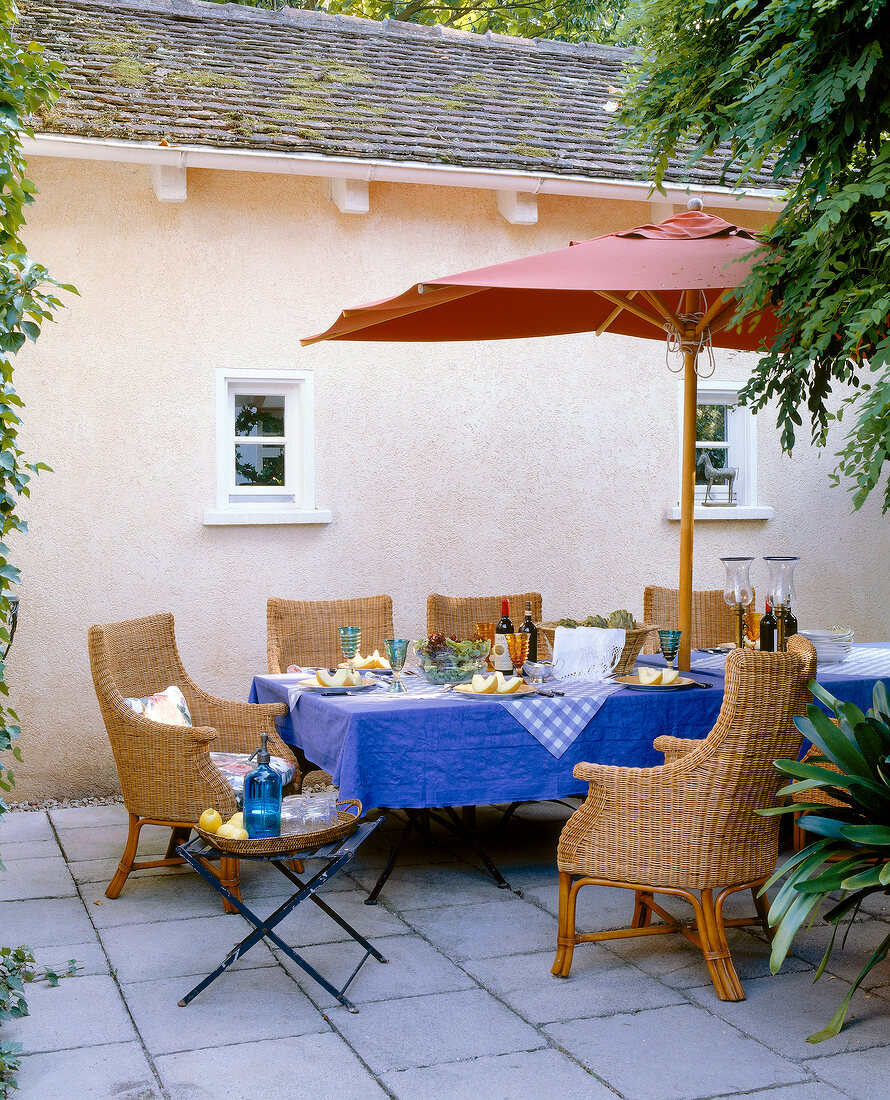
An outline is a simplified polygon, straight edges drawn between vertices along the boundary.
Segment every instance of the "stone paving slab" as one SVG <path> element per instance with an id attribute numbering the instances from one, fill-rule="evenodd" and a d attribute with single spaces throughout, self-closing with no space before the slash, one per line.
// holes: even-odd
<path id="1" fill-rule="evenodd" d="M 149 876 L 144 879 L 137 873 L 129 876 L 119 897 L 111 900 L 105 896 L 106 883 L 93 883 L 81 885 L 80 892 L 91 919 L 99 929 L 120 925 L 183 919 L 191 917 L 216 915 L 223 912 L 223 899 L 198 874 L 160 878 Z"/>
<path id="2" fill-rule="evenodd" d="M 538 1025 L 551 1022 L 590 1017 L 684 1003 L 686 998 L 642 972 L 625 965 L 595 944 L 588 944 L 583 966 L 574 966 L 569 979 L 556 978 L 550 972 L 554 957 L 554 951 L 506 958 L 466 960 L 462 966 L 486 988 L 529 1022 Z"/>
<path id="3" fill-rule="evenodd" d="M 357 1005 L 375 1001 L 476 988 L 473 980 L 444 956 L 420 937 L 409 935 L 372 937 L 370 941 L 389 961 L 382 965 L 372 956 L 364 964 L 345 995 Z M 298 949 L 301 956 L 339 990 L 363 957 L 364 948 L 351 941 Z M 312 1000 L 325 1011 L 339 1003 L 283 952 L 275 951 L 276 957 Z"/>
<path id="4" fill-rule="evenodd" d="M 489 876 L 477 872 L 465 863 L 444 863 L 431 866 L 418 865 L 399 868 L 384 887 L 385 901 L 390 908 L 400 911 L 439 907 L 443 896 L 449 898 L 449 907 L 490 901 L 496 896 L 497 886 Z M 368 892 L 372 889 L 378 875 L 371 869 L 355 871 L 352 877 Z"/>
<path id="5" fill-rule="evenodd" d="M 0 902 L 33 899 L 58 898 L 77 895 L 76 886 L 63 858 L 57 854 L 51 858 L 16 860 L 3 858 L 6 870 L 0 874 Z"/>
<path id="6" fill-rule="evenodd" d="M 76 974 L 80 976 L 97 975 L 109 975 L 111 971 L 105 952 L 98 941 L 87 943 L 52 946 L 35 950 L 35 957 L 38 964 L 51 966 L 58 974 L 62 974 L 71 959 L 77 964 Z"/>
<path id="7" fill-rule="evenodd" d="M 577 1097 L 583 1100 L 616 1100 L 614 1092 L 600 1083 L 593 1075 L 556 1050 L 543 1049 L 535 1051 L 477 1058 L 470 1061 L 454 1062 L 418 1069 L 395 1071 L 384 1074 L 381 1079 L 398 1100 L 455 1100 L 472 1097 L 476 1100 L 516 1100 L 534 1095 L 544 1097 Z"/>
<path id="8" fill-rule="evenodd" d="M 576 907 L 576 927 L 579 932 L 591 932 L 625 927 L 629 924 L 633 910 L 633 896 L 629 891 L 589 885 L 578 892 Z M 559 895 L 558 872 L 554 869 L 547 884 L 523 890 L 525 897 L 556 917 L 559 911 Z"/>
<path id="9" fill-rule="evenodd" d="M 215 916 L 118 926 L 104 929 L 101 934 L 102 943 L 114 968 L 119 982 L 126 983 L 185 976 L 200 977 L 215 969 L 235 944 L 247 936 L 251 929 L 247 922 L 237 914 L 220 914 Z M 275 960 L 266 944 L 261 941 L 235 963 L 229 973 L 239 968 L 275 966 Z"/>
<path id="10" fill-rule="evenodd" d="M 533 905 L 507 892 L 499 892 L 498 900 L 472 905 L 405 911 L 401 915 L 404 920 L 447 954 L 449 958 L 459 962 L 469 958 L 483 958 L 509 954 L 527 953 L 556 946 L 557 922 L 553 916 L 542 912 Z"/>
<path id="11" fill-rule="evenodd" d="M 34 840 L 6 843 L 0 837 L 0 857 L 4 862 L 48 858 L 57 858 L 59 854 L 59 848 L 54 838 L 52 839 Z"/>
<path id="12" fill-rule="evenodd" d="M 868 919 L 853 922 L 852 926 L 843 926 L 838 930 L 835 945 L 826 968 L 827 972 L 850 982 L 854 981 L 872 953 L 890 932 L 890 927 L 881 920 Z M 801 930 L 793 944 L 794 954 L 816 967 L 820 964 L 833 932 L 833 926 L 821 921 L 810 928 Z M 888 973 L 885 967 L 878 966 L 864 979 L 861 988 L 868 989 L 886 984 Z"/>
<path id="13" fill-rule="evenodd" d="M 124 1042 L 110 1045 L 31 1055 L 23 1058 L 18 1083 L 20 1100 L 62 1100 L 75 1097 L 80 1100 L 161 1100 L 162 1095 L 139 1042 Z"/>
<path id="14" fill-rule="evenodd" d="M 43 983 L 28 985 L 27 998 L 30 1016 L 3 1022 L 3 1040 L 22 1043 L 26 1051 L 33 1053 L 135 1041 L 137 1034 L 122 1002 L 114 979 L 105 976 L 65 977 L 56 988 Z"/>
<path id="15" fill-rule="evenodd" d="M 813 1059 L 808 1065 L 814 1074 L 843 1091 L 843 1095 L 859 1100 L 885 1100 L 890 1092 L 888 1085 L 890 1078 L 890 1046 L 869 1051 L 845 1053 Z M 824 1044 L 819 1044 L 815 1049 L 819 1051 Z M 800 1100 L 811 1100 L 807 1097 Z"/>
<path id="16" fill-rule="evenodd" d="M 546 1039 L 485 991 L 475 990 L 377 1002 L 364 1005 L 357 1015 L 339 1006 L 327 1012 L 332 1023 L 375 1074 L 382 1074 L 388 1071 L 467 1059 L 487 1055 L 532 1050 L 546 1045 Z"/>
<path id="17" fill-rule="evenodd" d="M 6 812 L 0 819 L 0 853 L 8 843 L 31 841 L 48 840 L 55 840 L 54 834 L 47 815 L 43 810 L 38 812 Z"/>
<path id="18" fill-rule="evenodd" d="M 852 999 L 846 1025 L 838 1036 L 816 1044 L 805 1043 L 807 1036 L 822 1030 L 833 1016 L 849 988 L 849 983 L 826 975 L 814 983 L 812 973 L 795 973 L 745 981 L 746 1001 L 737 1003 L 720 1002 L 708 989 L 693 989 L 688 992 L 689 997 L 778 1053 L 801 1060 L 838 1052 L 886 1045 L 890 1040 L 890 1002 L 859 990 Z M 789 1006 L 793 1006 L 793 1014 L 789 1014 Z"/>
<path id="19" fill-rule="evenodd" d="M 76 828 L 88 828 L 92 829 L 112 825 L 122 825 L 126 836 L 129 815 L 123 804 L 113 804 L 106 806 L 76 807 L 61 807 L 50 810 L 49 815 L 54 825 L 59 831 Z"/>
<path id="20" fill-rule="evenodd" d="M 205 1049 L 162 1056 L 156 1060 L 160 1075 L 170 1100 L 287 1100 L 299 1097 L 308 1100 L 376 1100 L 387 1095 L 343 1040 L 329 1031 L 325 1033 Z"/>
<path id="21" fill-rule="evenodd" d="M 215 1048 L 259 1040 L 280 1038 L 329 1031 L 329 1025 L 282 968 L 259 968 L 227 971 L 186 1006 L 180 1007 L 177 1002 L 198 982 L 189 977 L 128 984 L 123 987 L 123 994 L 147 1049 L 153 1054 L 165 1054 L 208 1047 Z"/>
<path id="22" fill-rule="evenodd" d="M 120 857 L 68 862 L 69 869 L 76 883 L 101 883 L 103 891 L 114 875 L 119 865 Z M 149 876 L 174 876 L 191 875 L 195 873 L 191 868 L 185 865 L 176 865 L 167 867 L 150 868 L 132 872 L 132 878 L 128 878 L 128 883 Z"/>
<path id="23" fill-rule="evenodd" d="M 370 906 L 364 904 L 366 893 L 352 890 L 333 893 L 329 896 L 322 889 L 318 896 L 361 934 L 371 941 L 380 937 L 411 933 L 411 929 L 400 917 L 381 904 Z M 287 944 L 298 947 L 351 940 L 350 935 L 312 901 L 308 899 L 295 908 L 274 931 Z M 256 910 L 259 916 L 267 916 L 287 898 L 282 896 L 258 899 Z"/>
<path id="24" fill-rule="evenodd" d="M 745 1093 L 745 1097 L 749 1100 L 845 1100 L 855 1094 L 846 1091 L 842 1092 L 830 1085 L 823 1082 L 809 1081 L 804 1083 L 791 1085 Z M 868 1100 L 878 1100 L 876 1096 Z"/>
<path id="25" fill-rule="evenodd" d="M 67 943 L 79 944 L 96 942 L 96 933 L 78 896 L 58 899 L 47 899 L 11 902 L 0 902 L 0 929 L 4 943 L 17 945 L 26 943 L 35 949 L 53 946 L 63 940 Z"/>
<path id="26" fill-rule="evenodd" d="M 550 1025 L 544 1029 L 557 1043 L 603 1079 L 626 1100 L 688 1100 L 813 1079 L 807 1070 L 769 1051 L 733 1027 L 725 1025 L 705 1010 L 683 1005 Z"/>
<path id="27" fill-rule="evenodd" d="M 119 862 L 123 854 L 127 839 L 127 829 L 125 825 L 98 825 L 88 830 L 80 828 L 70 828 L 59 830 L 61 845 L 66 859 L 70 861 L 81 861 L 87 859 L 112 859 Z M 170 841 L 171 829 L 145 825 L 140 833 L 137 858 L 162 858 Z"/>

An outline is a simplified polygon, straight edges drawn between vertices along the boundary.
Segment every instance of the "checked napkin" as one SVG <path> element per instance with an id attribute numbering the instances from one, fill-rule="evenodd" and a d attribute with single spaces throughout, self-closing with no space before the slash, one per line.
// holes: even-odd
<path id="1" fill-rule="evenodd" d="M 545 697 L 536 695 L 514 700 L 497 699 L 556 759 L 561 757 L 585 728 L 609 696 L 620 690 L 621 685 L 610 682 L 597 682 L 573 679 L 569 681 L 548 681 L 544 686 L 545 691 L 554 689 L 566 692 L 564 696 Z"/>

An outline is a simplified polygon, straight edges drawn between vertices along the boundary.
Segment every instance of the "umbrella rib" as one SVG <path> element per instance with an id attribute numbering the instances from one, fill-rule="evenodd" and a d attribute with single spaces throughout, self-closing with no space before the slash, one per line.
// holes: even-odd
<path id="1" fill-rule="evenodd" d="M 644 296 L 658 311 L 664 319 L 671 325 L 674 330 L 678 332 L 682 331 L 682 323 L 675 313 L 669 308 L 658 293 L 654 291 L 642 291 Z"/>
<path id="2" fill-rule="evenodd" d="M 619 305 L 610 313 L 595 331 L 597 336 L 602 335 L 609 327 L 616 318 L 623 312 L 625 307 L 623 305 Z M 631 291 L 628 296 L 628 300 L 632 300 L 638 292 L 636 291 Z"/>
<path id="3" fill-rule="evenodd" d="M 601 297 L 638 317 L 660 330 L 663 326 L 662 318 L 656 314 L 642 308 L 636 303 L 631 302 L 630 298 L 604 290 L 596 291 Z"/>
<path id="4" fill-rule="evenodd" d="M 696 336 L 701 335 L 708 327 L 713 331 L 719 331 L 722 326 L 719 322 L 724 321 L 726 312 L 735 304 L 732 299 L 725 290 L 708 309 L 696 326 L 695 331 Z"/>

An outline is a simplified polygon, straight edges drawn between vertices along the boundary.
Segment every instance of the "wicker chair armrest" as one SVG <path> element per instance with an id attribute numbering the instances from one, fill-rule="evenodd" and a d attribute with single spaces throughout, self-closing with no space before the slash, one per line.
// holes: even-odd
<path id="1" fill-rule="evenodd" d="M 262 732 L 268 734 L 268 746 L 273 755 L 281 757 L 291 764 L 297 765 L 292 750 L 281 738 L 276 728 L 275 719 L 288 714 L 288 705 L 282 702 L 259 704 L 225 700 L 212 696 L 205 692 L 199 692 L 194 717 L 198 721 L 213 726 L 218 735 L 215 751 L 252 753 L 259 746 Z"/>
<path id="2" fill-rule="evenodd" d="M 654 782 L 658 782 L 660 775 L 666 771 L 666 767 L 662 765 L 649 768 L 631 768 L 612 765 L 604 765 L 587 762 L 580 762 L 573 768 L 573 774 L 576 778 L 588 781 L 592 784 L 613 791 L 640 785 L 648 787 Z"/>
<path id="3" fill-rule="evenodd" d="M 653 745 L 655 750 L 664 753 L 666 763 L 670 763 L 681 758 L 701 745 L 703 741 L 696 739 L 679 738 L 671 735 L 661 735 L 654 740 Z"/>

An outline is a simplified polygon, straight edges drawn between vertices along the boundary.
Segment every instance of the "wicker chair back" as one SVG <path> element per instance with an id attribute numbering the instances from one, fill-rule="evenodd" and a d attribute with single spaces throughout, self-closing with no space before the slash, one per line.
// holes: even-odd
<path id="1" fill-rule="evenodd" d="M 354 625 L 362 627 L 361 654 L 373 653 L 375 649 L 383 653 L 384 639 L 394 637 L 392 601 L 389 595 L 337 600 L 300 601 L 269 597 L 267 604 L 267 649 L 268 669 L 270 673 L 284 673 L 291 664 L 313 666 L 334 667 L 343 660 L 338 633 L 338 626 Z"/>
<path id="2" fill-rule="evenodd" d="M 736 639 L 736 621 L 734 613 L 725 602 L 722 590 L 701 590 L 692 592 L 692 629 L 691 648 L 710 648 Z M 644 590 L 643 617 L 644 622 L 658 625 L 662 629 L 679 629 L 679 590 L 647 585 Z M 643 653 L 656 653 L 660 651 L 657 632 L 648 636 L 643 649 Z"/>
<path id="3" fill-rule="evenodd" d="M 427 636 L 439 631 L 450 637 L 461 639 L 472 638 L 475 632 L 475 622 L 497 622 L 501 616 L 501 596 L 479 597 L 453 597 L 432 593 L 427 600 Z M 513 624 L 517 630 L 523 618 L 525 602 L 531 601 L 532 620 L 537 623 L 542 620 L 542 598 L 540 593 L 528 592 L 508 596 Z"/>

